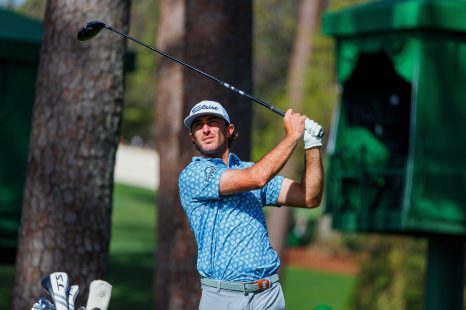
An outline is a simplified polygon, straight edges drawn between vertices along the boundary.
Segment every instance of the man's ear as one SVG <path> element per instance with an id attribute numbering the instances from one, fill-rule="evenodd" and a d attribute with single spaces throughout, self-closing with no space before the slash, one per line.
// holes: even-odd
<path id="1" fill-rule="evenodd" d="M 229 138 L 231 137 L 234 132 L 235 129 L 233 124 L 229 124 L 226 129 L 226 137 Z"/>

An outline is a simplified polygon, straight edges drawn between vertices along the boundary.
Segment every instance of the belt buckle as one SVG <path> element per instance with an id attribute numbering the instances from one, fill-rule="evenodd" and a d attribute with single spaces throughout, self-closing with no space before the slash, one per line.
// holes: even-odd
<path id="1" fill-rule="evenodd" d="M 260 279 L 254 282 L 258 284 L 258 290 L 261 291 L 265 290 L 269 288 L 270 288 L 271 284 L 269 279 L 267 278 L 263 279 Z M 264 286 L 265 284 L 265 288 Z"/>
<path id="2" fill-rule="evenodd" d="M 243 292 L 245 296 L 247 295 L 246 286 L 247 283 L 241 283 Z"/>

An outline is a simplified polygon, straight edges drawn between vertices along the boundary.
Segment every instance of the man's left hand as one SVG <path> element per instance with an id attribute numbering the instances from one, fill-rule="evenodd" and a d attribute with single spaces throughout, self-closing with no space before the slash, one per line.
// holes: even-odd
<path id="1" fill-rule="evenodd" d="M 308 117 L 305 121 L 305 129 L 303 138 L 304 142 L 304 149 L 309 149 L 313 147 L 321 146 L 322 144 L 322 139 L 324 130 L 323 130 L 322 126 L 310 119 Z"/>

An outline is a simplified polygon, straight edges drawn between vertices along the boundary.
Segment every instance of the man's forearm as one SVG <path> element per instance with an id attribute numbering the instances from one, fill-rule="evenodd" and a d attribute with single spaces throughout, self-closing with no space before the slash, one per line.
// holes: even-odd
<path id="1" fill-rule="evenodd" d="M 284 119 L 285 137 L 269 152 L 255 164 L 248 168 L 239 171 L 234 169 L 225 171 L 221 176 L 219 189 L 221 195 L 225 195 L 260 188 L 264 186 L 281 170 L 289 158 L 296 146 L 298 141 L 303 137 L 304 131 L 304 124 L 306 117 L 289 109 L 285 114 Z"/>
<path id="2" fill-rule="evenodd" d="M 305 150 L 305 167 L 300 184 L 301 190 L 304 194 L 306 203 L 306 207 L 311 208 L 316 207 L 320 204 L 322 197 L 323 192 L 324 176 L 323 165 L 321 155 L 321 147 L 316 147 Z"/>
<path id="3" fill-rule="evenodd" d="M 288 160 L 293 152 L 297 144 L 297 141 L 289 137 L 285 136 L 272 150 L 263 157 L 254 165 L 250 169 L 256 174 L 261 176 L 264 181 L 264 185 L 277 174 L 281 170 Z"/>
<path id="4" fill-rule="evenodd" d="M 225 195 L 232 194 L 238 192 L 256 189 L 265 186 L 283 167 L 291 155 L 297 144 L 297 140 L 292 137 L 285 136 L 274 148 L 256 163 L 247 169 L 235 170 L 228 170 L 223 173 L 220 182 L 220 194 Z"/>

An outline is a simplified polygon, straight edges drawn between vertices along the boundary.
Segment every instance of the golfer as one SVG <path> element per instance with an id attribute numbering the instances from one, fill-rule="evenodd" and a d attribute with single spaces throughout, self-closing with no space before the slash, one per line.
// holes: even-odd
<path id="1" fill-rule="evenodd" d="M 230 150 L 231 144 L 236 137 L 235 128 L 226 110 L 219 103 L 212 101 L 202 101 L 194 106 L 184 121 L 193 142 L 201 157 L 193 157 L 192 161 L 179 175 L 179 189 L 182 206 L 186 214 L 198 245 L 197 267 L 201 277 L 202 296 L 199 309 L 285 309 L 285 301 L 277 272 L 280 266 L 280 261 L 276 252 L 271 246 L 262 207 L 282 205 L 296 207 L 314 208 L 320 204 L 323 188 L 323 170 L 321 156 L 321 138 L 318 137 L 322 127 L 305 116 L 288 109 L 284 117 L 284 136 L 276 146 L 256 163 L 243 162 Z M 277 175 L 303 137 L 305 150 L 305 166 L 300 183 Z"/>

